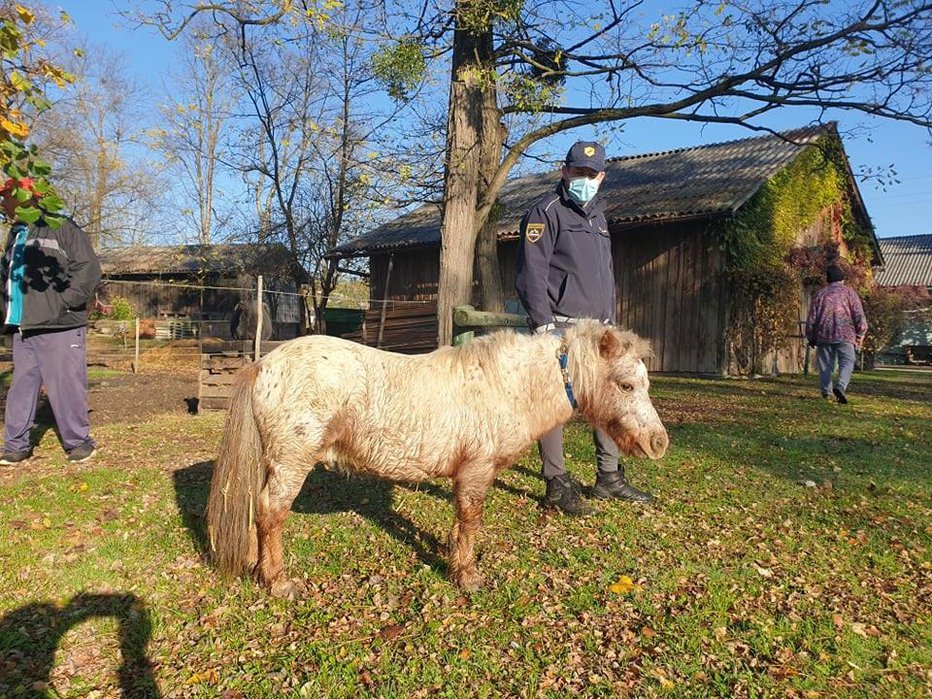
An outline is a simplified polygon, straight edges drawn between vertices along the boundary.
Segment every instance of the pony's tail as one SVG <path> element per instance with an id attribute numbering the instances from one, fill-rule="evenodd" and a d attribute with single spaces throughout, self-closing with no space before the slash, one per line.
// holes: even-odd
<path id="1" fill-rule="evenodd" d="M 241 575 L 251 569 L 257 561 L 257 539 L 255 525 L 255 509 L 257 500 L 266 480 L 261 461 L 261 442 L 253 410 L 253 396 L 258 364 L 254 363 L 242 369 L 236 377 L 222 442 L 213 473 L 205 515 L 211 558 L 222 575 L 229 576 Z"/>

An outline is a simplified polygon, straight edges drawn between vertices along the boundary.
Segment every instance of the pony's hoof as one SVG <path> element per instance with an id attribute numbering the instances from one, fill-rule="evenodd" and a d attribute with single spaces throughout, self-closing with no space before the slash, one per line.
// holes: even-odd
<path id="1" fill-rule="evenodd" d="M 279 598 L 284 598 L 290 600 L 294 600 L 296 596 L 296 587 L 293 581 L 286 579 L 274 581 L 269 587 L 269 591 L 272 596 Z"/>

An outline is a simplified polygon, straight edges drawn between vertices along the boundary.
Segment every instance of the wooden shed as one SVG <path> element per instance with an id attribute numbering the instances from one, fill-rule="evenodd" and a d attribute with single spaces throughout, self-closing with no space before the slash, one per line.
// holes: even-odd
<path id="1" fill-rule="evenodd" d="M 294 280 L 295 261 L 282 244 L 218 244 L 214 245 L 138 246 L 102 249 L 98 252 L 103 274 L 103 284 L 107 297 L 125 297 L 140 316 L 148 318 L 189 320 L 208 335 L 229 339 L 230 322 L 236 305 L 249 288 L 255 287 L 257 275 L 263 275 L 264 288 L 270 292 L 263 298 L 270 308 L 275 330 L 274 339 L 286 339 L 300 335 L 304 311 L 303 300 L 297 295 Z"/>
<path id="2" fill-rule="evenodd" d="M 806 152 L 830 141 L 844 155 L 834 123 L 770 135 L 663 152 L 609 159 L 600 194 L 606 201 L 606 214 L 612 239 L 619 323 L 649 339 L 654 353 L 648 367 L 653 371 L 716 375 L 740 373 L 732 350 L 733 308 L 720 241 L 723 228 L 736 219 L 762 189 Z M 405 336 L 412 330 L 395 330 L 390 313 L 406 307 L 428 315 L 435 306 L 439 273 L 440 207 L 428 204 L 331 251 L 331 258 L 369 257 L 371 298 L 366 342 L 399 351 L 413 351 Z M 843 252 L 847 251 L 841 223 L 846 220 L 868 244 L 873 265 L 883 260 L 872 227 L 850 169 L 844 159 L 841 195 L 793 234 L 797 245 L 806 247 L 834 241 Z M 498 196 L 505 213 L 499 218 L 499 255 L 504 293 L 512 295 L 505 310 L 522 311 L 513 290 L 520 219 L 532 202 L 555 187 L 560 177 L 558 170 L 510 180 Z M 795 331 L 768 364 L 781 373 L 802 371 L 805 357 L 803 333 Z M 808 305 L 808 292 L 799 288 L 798 319 L 804 321 Z M 413 336 L 419 352 L 434 348 L 435 343 L 423 343 L 423 328 Z M 379 316 L 387 305 L 389 313 Z"/>

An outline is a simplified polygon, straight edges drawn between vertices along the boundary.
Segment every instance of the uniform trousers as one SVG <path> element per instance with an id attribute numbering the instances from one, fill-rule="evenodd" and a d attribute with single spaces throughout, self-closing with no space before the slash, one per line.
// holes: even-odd
<path id="1" fill-rule="evenodd" d="M 564 457 L 563 426 L 559 425 L 540 438 L 538 445 L 542 463 L 542 476 L 546 481 L 558 476 L 566 476 L 566 471 Z M 619 450 L 614 441 L 601 429 L 595 428 L 592 433 L 595 446 L 597 467 L 600 472 L 611 473 L 619 470 Z M 567 329 L 576 322 L 572 319 L 565 319 L 561 317 L 556 320 L 555 329 L 548 331 L 563 338 Z"/>

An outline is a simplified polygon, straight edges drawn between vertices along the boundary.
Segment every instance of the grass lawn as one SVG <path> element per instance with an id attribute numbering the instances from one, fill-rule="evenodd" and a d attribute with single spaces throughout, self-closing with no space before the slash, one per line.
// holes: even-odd
<path id="1" fill-rule="evenodd" d="M 305 590 L 298 602 L 273 599 L 249 580 L 220 581 L 203 561 L 202 512 L 223 415 L 171 415 L 139 425 L 105 425 L 96 430 L 100 458 L 81 466 L 66 464 L 50 430 L 37 451 L 46 455 L 38 465 L 0 478 L 0 697 L 307 697 L 922 697 L 932 693 L 932 373 L 882 372 L 855 375 L 847 407 L 820 400 L 814 376 L 742 381 L 654 377 L 652 393 L 672 439 L 664 460 L 628 462 L 629 477 L 658 497 L 654 507 L 600 503 L 597 515 L 580 520 L 543 514 L 537 503 L 544 490 L 533 449 L 492 488 L 478 550 L 487 587 L 467 599 L 446 581 L 442 547 L 452 518 L 448 482 L 404 486 L 316 471 L 309 477 L 285 531 L 286 565 Z M 586 426 L 573 424 L 568 433 L 568 466 L 583 484 L 594 480 L 593 449 Z"/>

